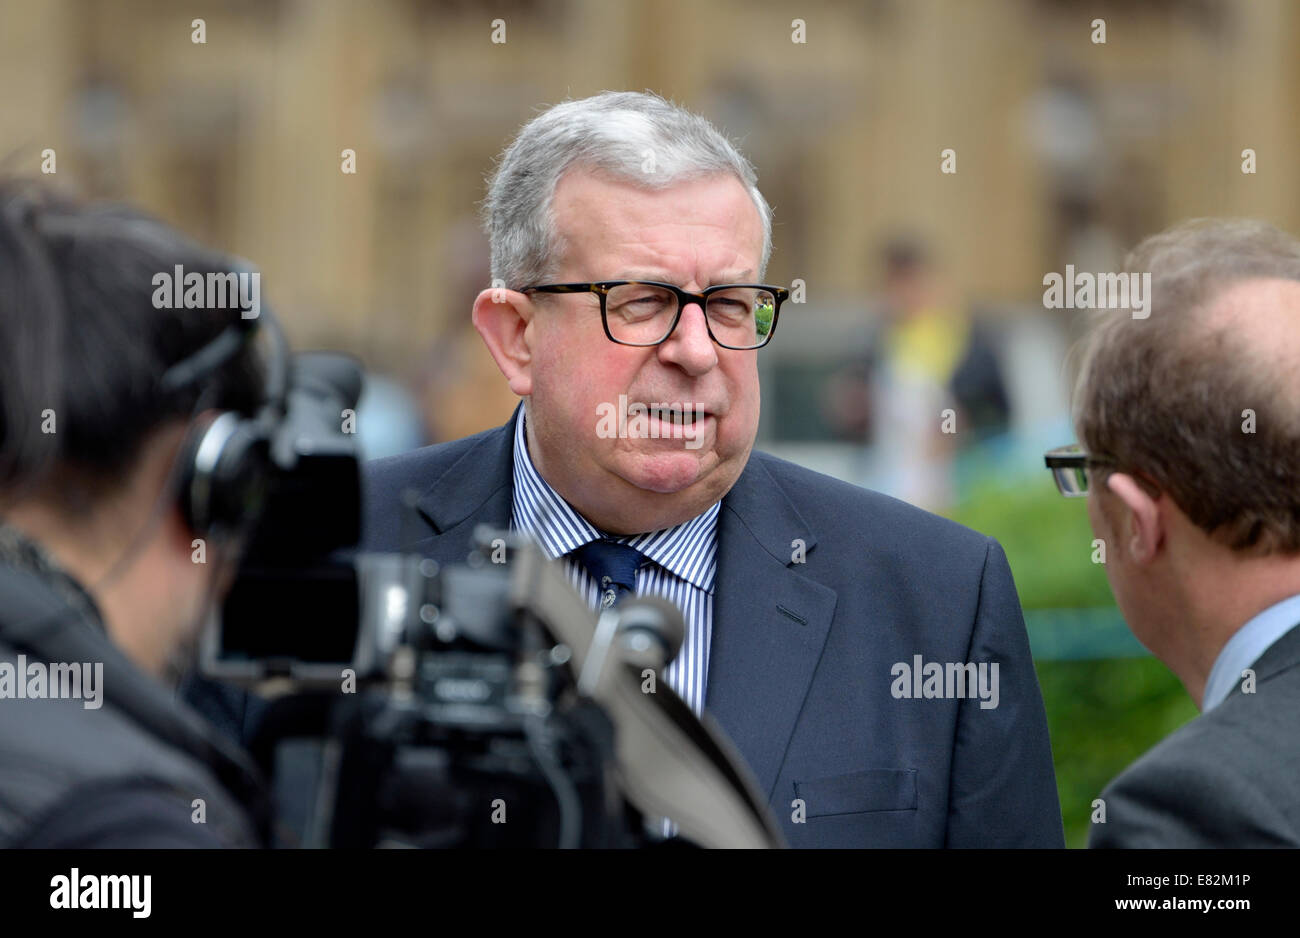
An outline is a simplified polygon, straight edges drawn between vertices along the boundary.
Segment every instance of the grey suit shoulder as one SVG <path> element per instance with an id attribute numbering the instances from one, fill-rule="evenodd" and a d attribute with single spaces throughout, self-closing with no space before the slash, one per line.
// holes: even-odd
<path id="1" fill-rule="evenodd" d="M 1118 776 L 1102 793 L 1107 823 L 1093 825 L 1090 847 L 1210 848 L 1300 847 L 1300 732 L 1300 628 L 1294 628 L 1266 651 L 1255 664 L 1256 692 L 1244 693 L 1239 685 L 1226 700 L 1165 738 Z"/>

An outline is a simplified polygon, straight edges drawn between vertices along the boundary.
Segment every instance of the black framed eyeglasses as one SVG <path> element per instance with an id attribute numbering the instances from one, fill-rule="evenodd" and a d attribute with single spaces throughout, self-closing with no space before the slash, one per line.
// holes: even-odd
<path id="1" fill-rule="evenodd" d="M 618 344 L 641 347 L 656 346 L 667 340 L 679 323 L 682 310 L 687 303 L 699 304 L 705 313 L 706 328 L 712 340 L 721 347 L 736 350 L 757 349 L 767 344 L 774 334 L 781 304 L 789 297 L 789 291 L 784 288 L 762 284 L 723 284 L 710 287 L 696 294 L 663 282 L 615 280 L 589 283 L 542 284 L 525 287 L 519 292 L 560 294 L 593 293 L 599 297 L 602 323 L 607 338 Z"/>
<path id="2" fill-rule="evenodd" d="M 1079 443 L 1075 443 L 1049 450 L 1045 455 L 1045 464 L 1052 472 L 1054 480 L 1060 493 L 1067 498 L 1084 497 L 1088 494 L 1089 486 L 1088 468 L 1114 466 L 1114 461 L 1107 457 L 1093 455 L 1086 452 Z"/>

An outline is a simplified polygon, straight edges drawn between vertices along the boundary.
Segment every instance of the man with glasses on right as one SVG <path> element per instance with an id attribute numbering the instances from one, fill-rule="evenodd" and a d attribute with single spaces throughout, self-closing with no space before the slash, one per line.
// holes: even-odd
<path id="1" fill-rule="evenodd" d="M 1149 318 L 1136 318 L 1127 310 L 1106 310 L 1087 337 L 1074 408 L 1080 444 L 1048 453 L 1047 462 L 1063 495 L 1086 496 L 1093 531 L 1106 545 L 1106 572 L 1119 606 L 1134 635 L 1178 676 L 1203 713 L 1142 756 L 1104 790 L 1105 822 L 1093 826 L 1091 847 L 1300 847 L 1300 493 L 1300 240 L 1256 221 L 1198 220 L 1176 226 L 1141 243 L 1127 259 L 1126 272 L 1151 273 Z"/>

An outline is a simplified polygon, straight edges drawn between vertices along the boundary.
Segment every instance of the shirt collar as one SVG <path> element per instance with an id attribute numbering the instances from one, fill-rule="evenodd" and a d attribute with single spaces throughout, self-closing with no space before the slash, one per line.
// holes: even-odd
<path id="1" fill-rule="evenodd" d="M 1252 618 L 1230 638 L 1218 655 L 1207 680 L 1201 708 L 1205 713 L 1225 700 L 1242 679 L 1242 671 L 1250 667 L 1279 639 L 1300 622 L 1300 593 L 1267 608 Z"/>
<path id="2" fill-rule="evenodd" d="M 532 462 L 528 450 L 525 426 L 526 409 L 521 408 L 516 424 L 513 465 L 514 488 L 511 527 L 531 535 L 551 559 L 557 559 L 592 541 L 607 537 L 617 542 L 634 547 L 651 560 L 692 585 L 709 593 L 713 591 L 716 574 L 716 528 L 721 502 L 716 502 L 701 514 L 676 526 L 652 532 L 623 536 L 609 535 L 589 523 L 543 479 Z"/>

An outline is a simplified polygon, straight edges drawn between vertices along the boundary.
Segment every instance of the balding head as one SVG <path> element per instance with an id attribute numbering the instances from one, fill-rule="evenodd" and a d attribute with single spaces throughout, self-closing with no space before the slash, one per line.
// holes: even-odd
<path id="1" fill-rule="evenodd" d="M 1115 468 L 1166 492 L 1194 524 L 1234 551 L 1300 553 L 1300 241 L 1265 223 L 1245 220 L 1199 220 L 1182 224 L 1142 242 L 1125 261 L 1126 272 L 1152 274 L 1150 317 L 1135 320 L 1128 310 L 1104 310 L 1088 337 L 1076 398 L 1076 424 L 1081 442 L 1090 453 L 1113 460 Z"/>
<path id="2" fill-rule="evenodd" d="M 1292 414 L 1300 413 L 1300 281 L 1276 278 L 1253 278 L 1228 284 L 1206 305 L 1200 324 L 1205 342 L 1224 341 L 1238 364 L 1268 386 L 1278 390 L 1277 403 L 1285 409 L 1289 404 Z"/>

